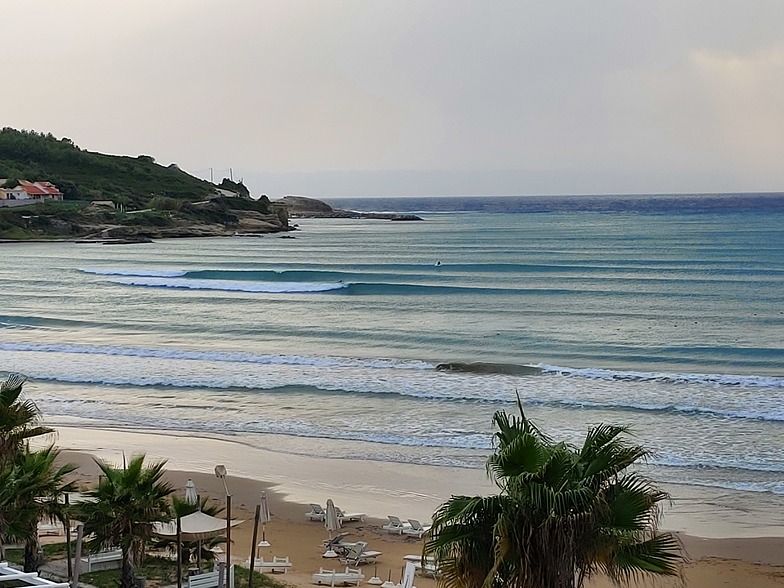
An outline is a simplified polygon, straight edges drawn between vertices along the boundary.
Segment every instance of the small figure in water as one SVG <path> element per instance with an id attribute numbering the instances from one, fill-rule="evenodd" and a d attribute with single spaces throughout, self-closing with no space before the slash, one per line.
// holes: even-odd
<path id="1" fill-rule="evenodd" d="M 437 267 L 441 265 L 441 261 L 439 260 L 437 260 L 435 264 L 436 268 Z"/>

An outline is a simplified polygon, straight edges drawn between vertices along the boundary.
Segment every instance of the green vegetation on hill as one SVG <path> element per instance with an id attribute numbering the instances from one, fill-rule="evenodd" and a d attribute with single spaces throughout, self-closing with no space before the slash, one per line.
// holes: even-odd
<path id="1" fill-rule="evenodd" d="M 137 157 L 108 155 L 82 150 L 67 138 L 58 139 L 50 134 L 4 128 L 0 132 L 0 178 L 19 178 L 34 181 L 49 181 L 57 186 L 68 200 L 109 200 L 133 208 L 142 208 L 153 196 L 163 196 L 194 201 L 201 200 L 214 192 L 214 186 L 208 182 L 191 176 L 174 165 L 166 167 L 156 164 L 152 156 L 142 155 Z"/>
<path id="2" fill-rule="evenodd" d="M 236 232 L 263 233 L 290 230 L 285 212 L 275 208 L 265 196 L 254 201 L 244 184 L 224 179 L 220 187 L 241 195 L 237 197 L 220 196 L 214 184 L 191 176 L 174 165 L 166 167 L 156 164 L 151 156 L 143 155 L 136 157 L 106 155 L 82 150 L 68 138 L 58 139 L 50 134 L 4 128 L 0 132 L 0 178 L 7 179 L 12 187 L 21 179 L 52 182 L 64 193 L 65 202 L 52 201 L 22 206 L 0 207 L 0 238 L 13 240 L 82 237 L 137 240 L 160 238 L 228 235 Z M 94 201 L 110 201 L 109 205 L 90 204 Z"/>

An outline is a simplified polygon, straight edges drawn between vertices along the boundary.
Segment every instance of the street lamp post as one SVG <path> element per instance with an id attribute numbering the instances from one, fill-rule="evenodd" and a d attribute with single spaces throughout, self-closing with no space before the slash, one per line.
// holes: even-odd
<path id="1" fill-rule="evenodd" d="M 231 575 L 230 571 L 231 565 L 231 496 L 228 490 L 226 479 L 227 473 L 226 467 L 223 465 L 217 465 L 215 468 L 215 475 L 222 480 L 226 496 L 226 512 L 227 516 L 226 521 L 226 563 L 225 580 L 224 584 L 225 588 L 232 588 L 229 583 Z"/>

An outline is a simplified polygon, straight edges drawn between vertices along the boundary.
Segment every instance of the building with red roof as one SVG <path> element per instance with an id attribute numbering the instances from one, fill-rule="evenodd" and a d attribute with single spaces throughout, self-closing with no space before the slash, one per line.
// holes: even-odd
<path id="1" fill-rule="evenodd" d="M 32 182 L 25 180 L 19 180 L 20 187 L 24 190 L 29 199 L 41 201 L 46 200 L 63 200 L 63 195 L 55 185 L 49 182 Z"/>

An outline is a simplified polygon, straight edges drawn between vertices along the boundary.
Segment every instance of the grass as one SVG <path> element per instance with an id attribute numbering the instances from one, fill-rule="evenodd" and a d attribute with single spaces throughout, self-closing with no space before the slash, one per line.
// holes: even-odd
<path id="1" fill-rule="evenodd" d="M 67 550 L 66 551 L 67 546 L 65 542 L 59 543 L 46 544 L 41 547 L 44 555 L 44 560 L 58 559 L 66 556 Z M 9 548 L 6 548 L 6 560 L 11 563 L 20 566 L 24 564 L 24 549 L 19 547 L 13 547 Z"/>
<path id="2" fill-rule="evenodd" d="M 176 584 L 176 562 L 168 558 L 146 556 L 144 565 L 136 571 L 136 576 L 145 576 L 147 587 L 152 588 Z M 104 570 L 81 575 L 80 580 L 100 588 L 115 588 L 119 586 L 121 572 L 118 568 L 113 570 Z M 286 588 L 287 585 L 259 572 L 254 572 L 253 587 Z M 249 570 L 235 565 L 235 588 L 247 587 Z M 188 585 L 184 580 L 182 585 Z"/>
<path id="3" fill-rule="evenodd" d="M 146 556 L 143 566 L 136 570 L 136 575 L 146 577 L 147 581 L 147 586 L 153 587 L 170 585 L 176 583 L 176 562 L 166 558 Z M 121 569 L 113 569 L 111 570 L 102 570 L 80 575 L 80 580 L 100 588 L 118 588 L 121 575 Z"/>
<path id="4" fill-rule="evenodd" d="M 176 561 L 162 557 L 146 556 L 144 565 L 137 572 L 137 576 L 144 576 L 147 580 L 147 586 L 151 588 L 176 584 Z M 80 575 L 80 581 L 90 584 L 99 588 L 118 588 L 121 574 L 120 569 L 97 571 Z M 288 585 L 260 572 L 254 572 L 253 587 L 286 588 Z M 42 546 L 46 560 L 62 558 L 66 556 L 66 543 L 53 543 Z M 239 566 L 235 566 L 235 588 L 246 588 L 249 580 L 249 570 Z M 6 560 L 13 564 L 23 565 L 24 550 L 20 548 L 7 548 L 6 553 Z"/>
<path id="5" fill-rule="evenodd" d="M 274 588 L 284 588 L 288 585 L 269 576 L 256 571 L 253 571 L 253 586 L 260 586 Z M 248 585 L 250 570 L 246 568 L 235 566 L 235 588 L 242 588 Z"/>

